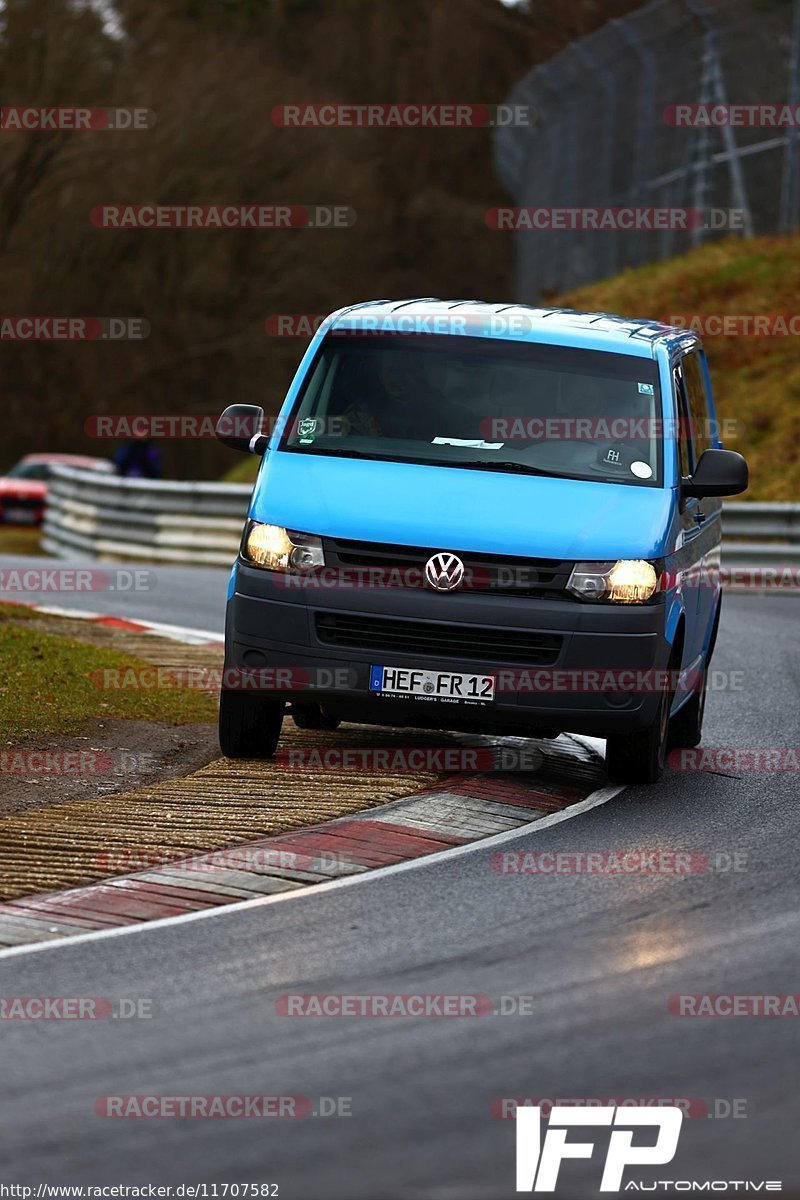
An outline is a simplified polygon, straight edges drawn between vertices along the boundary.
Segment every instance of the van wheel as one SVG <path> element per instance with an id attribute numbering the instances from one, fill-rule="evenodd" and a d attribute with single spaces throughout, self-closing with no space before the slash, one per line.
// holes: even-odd
<path id="1" fill-rule="evenodd" d="M 223 689 L 220 696 L 219 733 L 220 748 L 225 756 L 234 759 L 271 759 L 274 755 L 282 727 L 284 702 L 247 693 Z"/>
<path id="2" fill-rule="evenodd" d="M 615 782 L 634 784 L 652 784 L 658 781 L 665 767 L 670 724 L 669 715 L 673 692 L 669 687 L 662 692 L 656 717 L 652 725 L 644 730 L 627 735 L 618 735 L 607 739 L 606 756 L 606 768 L 610 779 Z"/>
<path id="3" fill-rule="evenodd" d="M 298 728 L 308 730 L 325 730 L 332 731 L 337 729 L 341 723 L 339 719 L 327 715 L 318 704 L 311 703 L 305 704 L 299 704 L 293 703 L 291 707 L 291 715 Z"/>
<path id="4" fill-rule="evenodd" d="M 668 741 L 670 747 L 681 748 L 688 748 L 697 746 L 701 742 L 703 720 L 706 700 L 707 678 L 707 670 L 703 670 L 702 675 L 702 686 L 697 690 L 693 691 L 691 697 L 671 720 Z"/>
<path id="5" fill-rule="evenodd" d="M 708 671 L 715 647 L 719 628 L 722 598 L 720 598 L 716 611 L 704 669 L 702 673 L 702 685 L 700 689 L 693 692 L 690 698 L 670 722 L 669 746 L 677 748 L 693 748 L 701 742 L 702 730 L 706 700 Z"/>

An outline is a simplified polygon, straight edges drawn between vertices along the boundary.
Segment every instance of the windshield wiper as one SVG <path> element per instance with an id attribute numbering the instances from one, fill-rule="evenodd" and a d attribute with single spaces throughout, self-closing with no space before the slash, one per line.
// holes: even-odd
<path id="1" fill-rule="evenodd" d="M 415 456 L 388 455 L 351 450 L 342 448 L 330 449 L 319 447 L 310 448 L 295 446 L 286 446 L 287 450 L 304 454 L 308 456 L 324 456 L 378 461 L 407 463 L 411 465 L 438 466 L 477 469 L 559 478 L 570 478 L 561 473 L 539 468 L 515 461 L 436 459 L 419 458 Z"/>
<path id="2" fill-rule="evenodd" d="M 540 476 L 563 478 L 564 476 L 559 472 L 550 471 L 515 461 L 501 461 L 469 460 L 465 461 L 451 460 L 447 465 L 461 467 L 508 472 L 514 472 Z"/>
<path id="3" fill-rule="evenodd" d="M 284 448 L 290 452 L 298 452 L 308 456 L 323 456 L 354 459 L 361 459 L 373 461 L 389 461 L 384 455 L 340 448 L 330 449 L 322 447 L 302 447 L 295 445 L 289 445 Z"/>

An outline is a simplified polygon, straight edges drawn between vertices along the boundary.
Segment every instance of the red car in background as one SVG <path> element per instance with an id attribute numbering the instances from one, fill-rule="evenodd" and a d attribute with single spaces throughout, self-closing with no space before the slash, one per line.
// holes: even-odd
<path id="1" fill-rule="evenodd" d="M 25 456 L 4 476 L 0 476 L 0 523 L 27 525 L 40 525 L 43 519 L 49 482 L 53 466 L 62 465 L 107 473 L 115 471 L 113 465 L 109 460 L 88 456 L 68 454 L 39 453 Z"/>

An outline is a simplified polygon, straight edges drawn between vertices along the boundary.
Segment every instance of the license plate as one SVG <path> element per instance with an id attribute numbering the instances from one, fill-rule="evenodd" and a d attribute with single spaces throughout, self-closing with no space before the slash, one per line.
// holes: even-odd
<path id="1" fill-rule="evenodd" d="M 379 665 L 373 665 L 370 669 L 370 690 L 383 696 L 408 697 L 421 700 L 478 705 L 488 704 L 495 699 L 495 678 L 491 675 L 445 672 L 423 669 L 403 668 Z"/>

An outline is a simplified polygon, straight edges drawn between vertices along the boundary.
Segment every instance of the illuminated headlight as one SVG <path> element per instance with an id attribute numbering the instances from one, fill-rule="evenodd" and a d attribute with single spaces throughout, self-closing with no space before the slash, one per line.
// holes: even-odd
<path id="1" fill-rule="evenodd" d="M 290 531 L 284 528 L 251 520 L 247 522 L 242 540 L 241 555 L 253 565 L 274 571 L 306 570 L 324 566 L 325 562 L 321 539 L 312 535 Z"/>
<path id="2" fill-rule="evenodd" d="M 578 563 L 573 570 L 568 585 L 568 590 L 582 599 L 631 604 L 645 603 L 654 595 L 658 586 L 659 575 L 652 563 L 642 560 L 619 560 L 613 563 Z"/>

